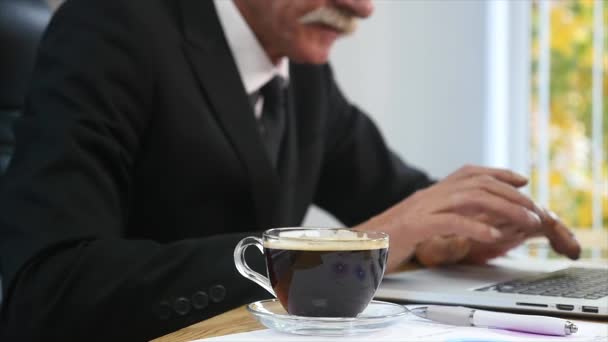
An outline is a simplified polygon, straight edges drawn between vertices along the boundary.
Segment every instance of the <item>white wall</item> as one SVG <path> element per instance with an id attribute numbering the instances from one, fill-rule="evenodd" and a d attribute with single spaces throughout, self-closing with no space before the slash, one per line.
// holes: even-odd
<path id="1" fill-rule="evenodd" d="M 390 145 L 408 162 L 425 170 L 435 177 L 442 177 L 466 163 L 484 164 L 483 134 L 486 92 L 486 1 L 377 0 L 374 16 L 361 22 L 356 34 L 336 43 L 331 60 L 339 83 L 344 93 L 376 120 Z M 338 224 L 314 209 L 305 221 L 306 225 L 332 226 Z"/>

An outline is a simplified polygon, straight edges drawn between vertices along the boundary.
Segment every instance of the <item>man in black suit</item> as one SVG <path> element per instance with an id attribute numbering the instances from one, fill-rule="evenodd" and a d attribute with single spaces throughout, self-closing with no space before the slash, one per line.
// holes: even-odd
<path id="1" fill-rule="evenodd" d="M 576 258 L 580 247 L 560 222 L 517 191 L 527 180 L 509 171 L 469 166 L 436 183 L 416 169 L 407 166 L 388 149 L 374 123 L 342 96 L 326 63 L 331 45 L 340 35 L 353 30 L 355 18 L 370 16 L 373 7 L 369 0 L 216 0 L 69 0 L 56 14 L 42 43 L 23 118 L 17 127 L 16 153 L 0 188 L 0 263 L 5 297 L 0 318 L 1 340 L 143 340 L 159 336 L 268 295 L 263 290 L 236 273 L 231 252 L 239 239 L 272 227 L 298 226 L 312 202 L 329 211 L 350 227 L 389 232 L 391 240 L 390 270 L 414 256 L 427 266 L 464 260 L 481 262 L 505 252 L 531 235 L 547 235 L 557 251 Z"/>

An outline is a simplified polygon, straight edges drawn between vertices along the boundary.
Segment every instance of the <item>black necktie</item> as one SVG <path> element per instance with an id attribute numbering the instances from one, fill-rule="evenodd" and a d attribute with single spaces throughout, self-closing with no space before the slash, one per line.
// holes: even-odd
<path id="1" fill-rule="evenodd" d="M 281 145 L 285 129 L 285 113 L 286 109 L 284 80 L 280 76 L 276 76 L 261 88 L 261 94 L 263 97 L 263 105 L 262 114 L 258 122 L 261 136 L 273 166 L 277 167 Z"/>

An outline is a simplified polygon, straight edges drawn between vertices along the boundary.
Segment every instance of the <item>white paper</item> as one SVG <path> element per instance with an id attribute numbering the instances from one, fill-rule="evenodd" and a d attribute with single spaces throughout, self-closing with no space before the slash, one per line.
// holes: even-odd
<path id="1" fill-rule="evenodd" d="M 528 342 L 545 341 L 608 342 L 608 323 L 570 320 L 577 325 L 579 329 L 577 333 L 567 336 L 549 336 L 525 333 L 505 330 L 474 327 L 458 327 L 434 323 L 409 314 L 396 324 L 378 332 L 346 337 L 320 337 L 295 335 L 282 333 L 267 329 L 251 332 L 228 335 L 206 339 L 196 340 L 197 341 L 262 341 L 266 342 L 273 341 L 308 341 L 312 342 L 321 341 L 372 341 L 376 342 L 391 341 L 428 341 L 451 342 L 491 342 L 524 341 Z"/>

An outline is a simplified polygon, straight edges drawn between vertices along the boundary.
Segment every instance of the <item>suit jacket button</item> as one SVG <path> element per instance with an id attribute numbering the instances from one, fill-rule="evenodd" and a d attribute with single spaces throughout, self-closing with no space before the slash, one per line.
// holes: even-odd
<path id="1" fill-rule="evenodd" d="M 220 285 L 213 285 L 209 290 L 209 296 L 212 302 L 217 303 L 221 302 L 225 297 L 226 293 L 226 290 L 224 286 Z"/>
<path id="2" fill-rule="evenodd" d="M 184 297 L 180 297 L 175 300 L 173 308 L 176 313 L 182 316 L 183 316 L 189 313 L 191 308 L 190 301 L 186 298 Z"/>
<path id="3" fill-rule="evenodd" d="M 159 304 L 157 314 L 158 312 L 158 317 L 162 320 L 167 320 L 171 315 L 171 307 L 168 301 L 161 301 Z"/>
<path id="4" fill-rule="evenodd" d="M 198 291 L 193 294 L 191 299 L 192 305 L 195 309 L 200 310 L 201 310 L 207 307 L 209 301 L 209 297 L 206 292 L 202 291 Z"/>

